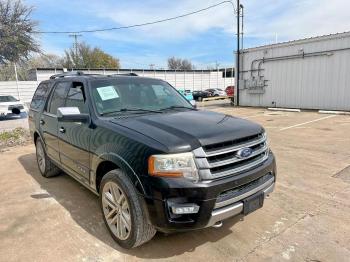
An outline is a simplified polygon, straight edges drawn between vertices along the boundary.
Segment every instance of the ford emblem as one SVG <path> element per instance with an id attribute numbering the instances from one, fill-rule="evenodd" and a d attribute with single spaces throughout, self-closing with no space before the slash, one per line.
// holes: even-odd
<path id="1" fill-rule="evenodd" d="M 253 151 L 253 149 L 249 148 L 243 148 L 239 150 L 238 150 L 236 154 L 237 157 L 241 159 L 243 159 L 247 158 L 252 155 Z"/>

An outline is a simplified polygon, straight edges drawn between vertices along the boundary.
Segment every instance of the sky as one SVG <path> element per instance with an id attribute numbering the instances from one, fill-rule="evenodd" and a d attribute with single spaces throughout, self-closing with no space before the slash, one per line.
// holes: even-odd
<path id="1" fill-rule="evenodd" d="M 222 67 L 231 67 L 234 63 L 234 53 L 236 46 L 236 21 L 232 5 L 227 3 L 203 12 L 187 17 L 159 24 L 136 28 L 94 33 L 84 33 L 78 40 L 100 48 L 106 52 L 120 59 L 122 68 L 149 68 L 149 64 L 154 64 L 156 68 L 167 68 L 167 58 L 172 56 L 189 59 L 199 69 L 204 69 L 218 65 Z M 125 0 L 22 0 L 27 4 L 34 7 L 32 18 L 38 22 L 38 31 L 76 31 L 115 27 L 143 23 L 175 16 L 194 11 L 221 2 L 221 0 L 178 0 L 174 1 L 146 0 Z M 240 0 L 244 7 L 244 47 L 251 47 L 285 41 L 333 33 L 350 31 L 350 0 Z M 66 49 L 72 46 L 73 38 L 65 34 L 52 35 L 48 34 L 38 36 L 43 52 L 62 55 Z"/>

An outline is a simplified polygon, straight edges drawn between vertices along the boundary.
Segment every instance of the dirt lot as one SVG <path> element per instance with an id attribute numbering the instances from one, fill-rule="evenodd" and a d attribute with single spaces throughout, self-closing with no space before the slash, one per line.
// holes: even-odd
<path id="1" fill-rule="evenodd" d="M 208 107 L 208 109 L 242 117 L 261 123 L 267 130 L 271 147 L 276 155 L 278 163 L 278 180 L 276 190 L 266 202 L 263 208 L 245 218 L 245 220 L 235 224 L 232 220 L 226 221 L 221 229 L 212 228 L 188 233 L 168 235 L 157 234 L 153 240 L 140 248 L 129 251 L 121 249 L 111 239 L 103 223 L 96 197 L 66 175 L 50 179 L 41 178 L 36 165 L 33 145 L 17 147 L 1 154 L 0 189 L 0 260 L 5 261 L 31 260 L 42 261 L 136 261 L 150 259 L 161 261 L 236 261 L 349 261 L 350 251 L 350 116 L 321 115 L 314 112 L 292 113 L 271 112 L 263 109 L 218 107 Z"/>
<path id="2" fill-rule="evenodd" d="M 27 115 L 26 113 L 22 113 L 21 115 L 14 115 L 3 117 L 2 115 L 0 118 L 0 131 L 10 130 L 14 128 L 20 127 L 24 128 L 28 128 L 28 122 Z"/>

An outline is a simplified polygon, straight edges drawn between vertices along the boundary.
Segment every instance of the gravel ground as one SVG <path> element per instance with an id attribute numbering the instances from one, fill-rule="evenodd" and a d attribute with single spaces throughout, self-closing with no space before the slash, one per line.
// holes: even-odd
<path id="1" fill-rule="evenodd" d="M 20 127 L 26 129 L 28 129 L 28 121 L 27 114 L 25 113 L 23 113 L 19 116 L 16 115 L 4 117 L 0 117 L 0 131 L 11 130 L 15 128 Z"/>
<path id="2" fill-rule="evenodd" d="M 211 228 L 184 233 L 166 235 L 158 233 L 149 243 L 132 250 L 125 250 L 119 247 L 110 236 L 103 222 L 97 197 L 70 177 L 64 174 L 47 180 L 40 175 L 35 158 L 35 149 L 33 145 L 13 148 L 1 154 L 0 185 L 0 261 L 112 261 L 262 261 L 349 261 L 350 253 L 350 168 L 350 116 L 321 115 L 314 112 L 291 113 L 287 112 L 270 112 L 260 108 L 235 108 L 217 106 L 209 109 L 252 120 L 263 125 L 267 131 L 270 145 L 276 155 L 278 171 L 276 189 L 264 203 L 264 207 L 249 215 L 242 221 L 238 223 L 232 219 L 226 220 L 220 229 Z"/>

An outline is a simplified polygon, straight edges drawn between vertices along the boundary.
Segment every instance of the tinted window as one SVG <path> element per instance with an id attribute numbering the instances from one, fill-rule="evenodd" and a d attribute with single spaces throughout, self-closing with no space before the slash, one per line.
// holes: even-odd
<path id="1" fill-rule="evenodd" d="M 49 87 L 48 83 L 41 83 L 37 88 L 32 99 L 32 101 L 30 107 L 33 109 L 38 110 L 42 108 L 43 108 L 48 93 Z"/>
<path id="2" fill-rule="evenodd" d="M 166 82 L 154 79 L 149 79 L 134 77 L 119 77 L 121 78 L 106 80 L 98 80 L 92 81 L 92 96 L 97 110 L 99 114 L 104 115 L 108 113 L 122 113 L 126 109 L 130 109 L 134 108 L 145 110 L 160 110 L 174 106 L 179 107 L 185 107 L 192 108 L 191 104 L 172 87 Z"/>
<path id="3" fill-rule="evenodd" d="M 82 83 L 76 83 L 78 82 L 74 83 L 73 84 L 69 90 L 66 100 L 65 106 L 68 107 L 78 107 L 81 113 L 88 113 L 87 107 L 85 103 L 84 94 L 84 88 Z"/>
<path id="4" fill-rule="evenodd" d="M 52 94 L 51 98 L 48 112 L 52 114 L 57 114 L 57 109 L 64 106 L 65 100 L 66 95 L 71 83 L 69 82 L 61 82 L 56 85 L 55 88 L 54 92 Z"/>
<path id="5" fill-rule="evenodd" d="M 15 102 L 18 100 L 12 96 L 0 96 L 0 102 Z"/>

